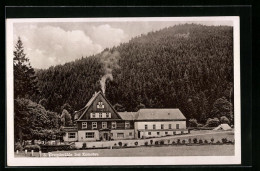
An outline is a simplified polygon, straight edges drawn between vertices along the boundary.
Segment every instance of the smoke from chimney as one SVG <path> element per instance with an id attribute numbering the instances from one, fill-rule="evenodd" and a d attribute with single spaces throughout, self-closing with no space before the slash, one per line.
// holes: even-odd
<path id="1" fill-rule="evenodd" d="M 112 76 L 113 69 L 119 68 L 118 61 L 120 57 L 120 55 L 118 51 L 111 52 L 107 51 L 106 51 L 102 53 L 102 58 L 101 60 L 104 66 L 105 73 L 101 79 L 100 82 L 102 92 L 105 94 L 106 88 L 106 80 L 109 79 L 112 81 L 113 81 L 113 74 Z"/>

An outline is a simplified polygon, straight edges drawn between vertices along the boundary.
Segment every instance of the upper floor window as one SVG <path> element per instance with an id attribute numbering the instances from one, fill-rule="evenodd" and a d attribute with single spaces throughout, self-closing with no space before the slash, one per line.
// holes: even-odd
<path id="1" fill-rule="evenodd" d="M 104 106 L 103 102 L 98 102 L 97 107 L 99 109 L 103 109 L 104 107 Z"/>
<path id="2" fill-rule="evenodd" d="M 99 113 L 99 118 L 102 118 L 102 113 Z"/>
<path id="3" fill-rule="evenodd" d="M 148 129 L 148 125 L 145 125 L 145 129 Z"/>
<path id="4" fill-rule="evenodd" d="M 87 122 L 82 122 L 82 128 L 87 128 Z"/>
<path id="5" fill-rule="evenodd" d="M 154 129 L 156 129 L 156 125 L 154 123 L 153 128 Z"/>
<path id="6" fill-rule="evenodd" d="M 176 129 L 179 129 L 179 124 L 176 124 Z"/>
<path id="7" fill-rule="evenodd" d="M 97 122 L 92 122 L 92 129 L 97 128 Z"/>
<path id="8" fill-rule="evenodd" d="M 110 118 L 110 113 L 106 113 L 106 118 Z"/>
<path id="9" fill-rule="evenodd" d="M 161 124 L 161 129 L 164 129 L 164 124 Z"/>
<path id="10" fill-rule="evenodd" d="M 107 122 L 102 122 L 102 128 L 107 128 Z"/>
<path id="11" fill-rule="evenodd" d="M 115 129 L 116 127 L 116 122 L 112 122 L 112 128 Z"/>
<path id="12" fill-rule="evenodd" d="M 127 121 L 125 123 L 125 128 L 130 128 L 130 123 L 131 122 Z"/>
<path id="13" fill-rule="evenodd" d="M 70 132 L 69 134 L 68 132 L 68 138 L 75 138 L 76 137 L 76 133 L 74 133 Z"/>
<path id="14" fill-rule="evenodd" d="M 85 137 L 88 138 L 94 138 L 95 133 L 93 132 L 86 132 L 85 136 L 86 135 Z"/>
<path id="15" fill-rule="evenodd" d="M 91 113 L 91 118 L 95 118 L 96 117 L 95 113 Z"/>
<path id="16" fill-rule="evenodd" d="M 172 126 L 173 125 L 169 124 L 169 129 L 172 129 Z"/>

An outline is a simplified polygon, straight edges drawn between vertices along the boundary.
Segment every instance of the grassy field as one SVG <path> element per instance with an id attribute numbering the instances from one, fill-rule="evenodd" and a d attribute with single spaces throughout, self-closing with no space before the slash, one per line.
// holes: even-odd
<path id="1" fill-rule="evenodd" d="M 166 146 L 156 147 L 153 146 L 149 147 L 143 147 L 145 146 L 133 148 L 111 149 L 90 149 L 86 150 L 64 151 L 55 151 L 50 153 L 54 155 L 52 157 L 56 157 L 55 155 L 59 155 L 63 158 L 65 154 L 69 154 L 66 156 L 71 156 L 76 157 L 76 155 L 79 157 L 87 156 L 100 157 L 118 157 L 151 156 L 229 156 L 234 155 L 234 145 L 200 145 L 190 146 L 182 145 L 178 146 L 174 145 Z M 162 138 L 165 139 L 177 142 L 177 138 L 181 140 L 185 139 L 187 143 L 189 138 L 193 139 L 194 138 L 211 141 L 209 140 L 214 137 L 214 142 L 221 141 L 222 138 L 226 138 L 229 140 L 234 140 L 234 132 L 231 131 L 227 132 L 213 132 L 210 130 L 204 130 L 202 131 L 191 131 L 191 133 L 187 135 L 178 136 L 164 137 Z M 29 153 L 25 156 L 24 152 L 14 155 L 17 157 L 30 157 L 32 153 Z M 35 157 L 39 157 L 39 153 L 35 152 L 34 155 Z M 43 154 L 46 157 L 48 157 L 47 153 Z M 149 142 L 149 139 L 146 140 Z"/>

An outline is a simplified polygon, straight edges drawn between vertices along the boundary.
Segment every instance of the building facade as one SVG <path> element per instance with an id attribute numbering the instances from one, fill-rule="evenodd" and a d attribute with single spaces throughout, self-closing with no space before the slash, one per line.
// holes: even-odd
<path id="1" fill-rule="evenodd" d="M 106 141 L 122 139 L 133 139 L 154 137 L 158 137 L 177 134 L 188 133 L 188 131 L 186 128 L 186 119 L 179 109 L 141 109 L 137 112 L 117 112 L 105 97 L 102 91 L 94 94 L 85 107 L 75 112 L 76 127 L 65 127 L 64 129 L 65 133 L 64 137 L 64 141 L 70 142 L 101 141 Z"/>

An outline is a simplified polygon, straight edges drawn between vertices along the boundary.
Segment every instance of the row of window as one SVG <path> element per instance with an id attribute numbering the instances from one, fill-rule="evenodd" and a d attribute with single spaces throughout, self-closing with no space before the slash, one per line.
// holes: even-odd
<path id="1" fill-rule="evenodd" d="M 151 132 L 148 132 L 148 135 L 151 135 Z M 157 135 L 160 135 L 160 132 L 157 132 Z M 165 135 L 168 135 L 168 132 L 165 132 Z M 175 132 L 172 133 L 175 134 Z"/>
<path id="2" fill-rule="evenodd" d="M 172 124 L 169 124 L 168 127 L 168 129 L 172 129 Z M 153 125 L 153 129 L 156 129 L 156 125 L 154 123 Z M 164 124 L 161 124 L 161 129 L 164 129 Z M 179 129 L 179 124 L 176 124 L 176 129 Z M 145 125 L 145 129 L 148 129 L 148 125 Z"/>
<path id="3" fill-rule="evenodd" d="M 111 113 L 91 113 L 90 116 L 90 118 L 111 118 Z"/>
<path id="4" fill-rule="evenodd" d="M 111 124 L 111 128 L 114 129 L 118 128 L 117 127 L 117 123 L 116 122 L 112 122 Z M 98 128 L 97 127 L 97 122 L 92 122 L 92 129 Z M 82 122 L 82 128 L 85 129 L 87 128 L 87 122 Z M 107 128 L 107 122 L 102 122 L 102 127 L 103 129 Z M 125 124 L 125 128 L 130 128 L 130 122 L 126 121 Z"/>
<path id="5" fill-rule="evenodd" d="M 86 132 L 85 137 L 86 138 L 94 138 L 95 134 L 94 132 Z M 68 134 L 68 138 L 76 138 L 76 133 L 71 133 L 73 132 L 69 133 Z M 124 133 L 117 133 L 117 138 L 124 138 Z M 133 133 L 131 132 L 129 132 L 129 136 L 133 136 Z M 111 137 L 113 137 L 113 133 L 111 133 Z"/>

